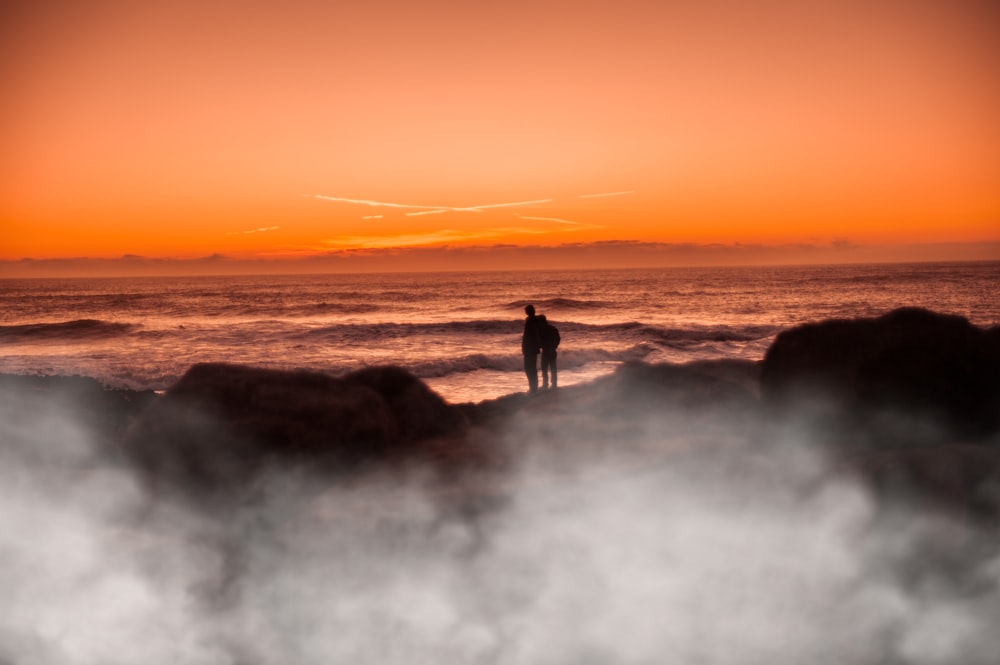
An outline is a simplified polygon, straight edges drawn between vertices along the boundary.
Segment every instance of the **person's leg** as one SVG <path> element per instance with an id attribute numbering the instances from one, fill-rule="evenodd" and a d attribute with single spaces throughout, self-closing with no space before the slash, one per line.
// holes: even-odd
<path id="1" fill-rule="evenodd" d="M 538 387 L 537 354 L 524 354 L 524 370 L 528 380 L 530 392 L 536 392 Z"/>
<path id="2" fill-rule="evenodd" d="M 549 359 L 546 353 L 542 351 L 541 358 L 541 362 L 542 384 L 543 389 L 547 389 L 549 386 Z"/>
<path id="3" fill-rule="evenodd" d="M 551 387 L 555 389 L 558 385 L 557 372 L 557 352 L 553 352 L 550 357 L 549 361 L 551 376 Z"/>

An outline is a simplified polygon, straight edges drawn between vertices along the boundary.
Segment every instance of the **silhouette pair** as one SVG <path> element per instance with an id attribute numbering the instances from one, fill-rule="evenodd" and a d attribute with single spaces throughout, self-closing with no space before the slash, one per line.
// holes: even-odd
<path id="1" fill-rule="evenodd" d="M 528 380 L 530 394 L 538 391 L 538 373 L 537 360 L 540 352 L 541 359 L 543 382 L 543 389 L 549 389 L 551 376 L 551 388 L 558 388 L 557 351 L 561 338 L 557 328 L 549 323 L 545 315 L 536 315 L 534 305 L 528 304 L 525 308 L 526 317 L 522 342 L 522 351 L 524 362 L 524 370 Z"/>

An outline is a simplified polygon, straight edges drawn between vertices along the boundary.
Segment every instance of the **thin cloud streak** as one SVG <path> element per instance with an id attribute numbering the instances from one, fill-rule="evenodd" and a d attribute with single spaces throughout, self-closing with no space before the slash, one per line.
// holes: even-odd
<path id="1" fill-rule="evenodd" d="M 406 204 L 369 200 L 363 200 L 328 196 L 315 194 L 314 197 L 320 199 L 338 202 L 343 202 L 361 205 L 366 205 L 374 207 L 388 207 L 406 209 L 414 209 L 437 210 L 441 206 L 427 206 L 411 204 Z"/>
<path id="2" fill-rule="evenodd" d="M 607 193 L 585 194 L 579 195 L 579 198 L 591 198 L 610 197 L 627 195 L 635 193 L 634 190 L 626 190 L 628 191 L 611 192 Z"/>
<path id="3" fill-rule="evenodd" d="M 513 207 L 546 203 L 551 202 L 551 198 L 539 200 L 499 203 L 470 206 L 430 206 L 414 204 L 406 204 L 373 200 L 353 199 L 342 197 L 337 197 L 315 194 L 315 198 L 332 201 L 377 207 L 386 207 L 402 209 L 413 209 L 418 211 L 405 213 L 409 216 L 432 214 L 438 214 L 446 212 L 480 212 L 487 209 L 505 207 Z"/>
<path id="4" fill-rule="evenodd" d="M 480 212 L 487 209 L 506 207 L 515 207 L 548 203 L 554 200 L 550 198 L 545 199 L 506 203 L 489 204 L 466 207 L 441 207 L 440 209 L 406 213 L 407 216 L 414 216 L 447 212 Z"/>
<path id="5" fill-rule="evenodd" d="M 409 247 L 448 242 L 463 238 L 463 234 L 455 230 L 445 229 L 440 231 L 422 234 L 413 234 L 390 236 L 344 236 L 324 240 L 323 244 L 328 248 L 347 249 L 387 249 Z"/>
<path id="6" fill-rule="evenodd" d="M 531 216 L 527 216 L 516 214 L 519 218 L 527 220 L 544 221 L 549 221 L 567 225 L 586 226 L 586 225 L 580 222 L 558 218 Z"/>
<path id="7" fill-rule="evenodd" d="M 451 212 L 472 212 L 477 213 L 490 209 L 539 205 L 551 203 L 555 200 L 551 198 L 521 201 L 485 204 L 469 206 L 431 206 L 362 199 L 356 199 L 315 194 L 313 197 L 324 200 L 376 207 L 384 207 L 411 210 L 403 214 L 410 217 L 417 216 L 440 214 Z M 586 225 L 576 222 L 556 218 L 528 217 L 517 215 L 524 219 L 531 219 L 539 221 L 551 221 L 563 224 L 578 225 L 582 228 L 605 228 L 597 225 Z M 578 195 L 578 198 L 598 198 L 622 196 L 632 194 L 634 190 L 621 191 Z M 363 216 L 362 219 L 381 219 L 382 215 Z"/>
<path id="8" fill-rule="evenodd" d="M 531 216 L 526 216 L 515 213 L 520 219 L 528 220 L 552 222 L 572 227 L 555 230 L 554 233 L 560 233 L 607 228 L 603 225 L 591 224 L 558 218 Z"/>
<path id="9" fill-rule="evenodd" d="M 454 229 L 444 229 L 425 233 L 384 236 L 341 236 L 324 240 L 323 243 L 325 248 L 354 249 L 386 249 L 421 246 L 452 242 L 465 242 L 503 238 L 512 235 L 544 235 L 553 231 L 534 227 L 496 227 L 475 231 L 465 231 Z"/>
<path id="10" fill-rule="evenodd" d="M 281 227 L 275 226 L 270 227 L 264 227 L 242 231 L 227 232 L 226 235 L 238 235 L 258 233 L 266 232 L 276 230 L 277 230 Z"/>

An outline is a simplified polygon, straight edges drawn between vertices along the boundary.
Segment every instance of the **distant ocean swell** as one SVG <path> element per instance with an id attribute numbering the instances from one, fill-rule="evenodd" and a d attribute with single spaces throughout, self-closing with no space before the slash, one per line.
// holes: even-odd
<path id="1" fill-rule="evenodd" d="M 681 363 L 721 360 L 760 361 L 780 331 L 811 321 L 878 315 L 907 304 L 965 316 L 980 327 L 1000 324 L 1000 302 L 995 295 L 1000 273 L 1000 262 L 981 263 L 667 270 L 495 273 L 276 276 L 53 280 L 0 280 L 0 373 L 86 375 L 113 387 L 162 390 L 168 388 L 196 362 L 232 362 L 281 369 L 307 369 L 337 375 L 370 365 L 396 364 L 408 368 L 452 401 L 476 401 L 525 389 L 520 346 L 525 305 L 531 303 L 557 326 L 563 338 L 559 352 L 560 384 L 568 386 L 610 373 L 619 362 Z"/>
<path id="2" fill-rule="evenodd" d="M 110 338 L 127 334 L 139 328 L 137 324 L 113 322 L 91 319 L 81 319 L 63 322 L 0 326 L 0 342 L 14 343 L 23 342 L 40 342 L 53 341 L 64 342 L 76 340 L 83 341 L 91 341 L 97 338 Z"/>
<path id="3" fill-rule="evenodd" d="M 290 334 L 290 337 L 311 340 L 318 338 L 330 340 L 353 339 L 399 338 L 404 337 L 410 338 L 416 336 L 425 337 L 429 340 L 446 336 L 467 336 L 487 334 L 509 334 L 520 333 L 523 329 L 523 323 L 515 320 L 485 320 L 483 321 L 458 321 L 438 323 L 395 323 L 391 322 L 350 324 L 335 324 L 307 329 L 298 329 Z"/>
<path id="4" fill-rule="evenodd" d="M 543 310 L 550 308 L 556 308 L 560 310 L 604 310 L 614 308 L 614 303 L 608 301 L 598 300 L 581 300 L 565 298 L 552 298 L 529 301 L 517 301 L 511 302 L 506 305 L 506 309 L 520 309 L 529 304 L 535 305 L 536 309 Z"/>
<path id="5" fill-rule="evenodd" d="M 259 303 L 242 303 L 223 307 L 218 310 L 217 316 L 227 316 L 250 317 L 259 316 L 297 318 L 305 318 L 326 315 L 336 315 L 369 314 L 381 311 L 383 307 L 375 304 L 367 303 L 320 302 L 316 303 L 291 304 L 258 302 Z"/>
<path id="6" fill-rule="evenodd" d="M 676 327 L 665 327 L 636 322 L 601 325 L 568 323 L 559 325 L 559 329 L 572 332 L 613 333 L 625 338 L 638 338 L 667 343 L 691 341 L 695 342 L 712 341 L 722 342 L 731 341 L 754 341 L 770 338 L 781 331 L 781 327 L 770 325 L 731 326 L 727 325 Z"/>
<path id="7" fill-rule="evenodd" d="M 365 344 L 377 341 L 407 340 L 411 343 L 423 343 L 431 349 L 437 340 L 464 338 L 474 347 L 498 338 L 520 335 L 524 324 L 519 320 L 460 321 L 439 323 L 376 323 L 336 324 L 311 328 L 279 320 L 251 321 L 241 325 L 180 325 L 171 329 L 151 329 L 141 324 L 90 319 L 79 319 L 62 322 L 0 326 L 0 343 L 26 344 L 56 341 L 63 343 L 86 343 L 102 338 L 114 338 L 135 333 L 143 337 L 186 336 L 193 338 L 208 334 L 219 340 L 228 339 L 238 341 L 240 337 L 257 338 L 264 334 L 273 339 L 328 344 Z M 629 344 L 647 343 L 679 347 L 706 342 L 754 342 L 773 338 L 781 329 L 776 326 L 716 326 L 664 327 L 632 322 L 599 325 L 556 321 L 564 340 L 564 350 L 576 346 L 590 347 L 608 341 Z"/>
<path id="8" fill-rule="evenodd" d="M 564 335 L 588 336 L 611 333 L 619 336 L 623 339 L 639 337 L 658 341 L 750 341 L 772 337 L 782 329 L 777 326 L 715 326 L 665 327 L 634 322 L 603 324 L 590 324 L 551 320 Z M 386 323 L 364 324 L 337 324 L 304 330 L 293 334 L 306 338 L 340 336 L 353 329 L 359 335 L 395 337 L 417 335 L 436 336 L 474 334 L 520 334 L 523 329 L 523 322 L 519 320 L 483 320 L 479 321 L 460 321 L 441 323 Z"/>

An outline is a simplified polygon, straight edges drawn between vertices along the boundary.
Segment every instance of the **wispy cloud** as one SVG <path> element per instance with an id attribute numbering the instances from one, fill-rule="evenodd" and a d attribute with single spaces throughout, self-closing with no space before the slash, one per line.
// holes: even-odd
<path id="1" fill-rule="evenodd" d="M 323 241 L 324 247 L 338 249 L 380 249 L 410 247 L 454 243 L 467 243 L 476 241 L 491 240 L 513 236 L 533 236 L 544 235 L 554 232 L 550 229 L 533 226 L 507 226 L 473 230 L 443 229 L 422 233 L 369 236 L 353 235 L 330 238 Z"/>
<path id="2" fill-rule="evenodd" d="M 381 249 L 411 247 L 442 244 L 454 242 L 488 239 L 498 236 L 497 230 L 491 229 L 479 231 L 463 231 L 452 229 L 443 229 L 424 233 L 371 236 L 354 235 L 331 238 L 322 241 L 325 247 L 333 249 Z"/>
<path id="3" fill-rule="evenodd" d="M 241 231 L 237 231 L 229 232 L 225 235 L 240 235 L 247 234 L 260 233 L 267 232 L 279 229 L 281 227 L 275 226 L 270 227 L 263 227 Z"/>
<path id="4" fill-rule="evenodd" d="M 544 221 L 549 221 L 569 225 L 583 225 L 583 223 L 565 219 L 548 217 L 528 216 L 517 214 L 519 218 L 527 220 Z"/>
<path id="5" fill-rule="evenodd" d="M 406 204 L 371 200 L 355 199 L 341 197 L 337 197 L 315 194 L 314 197 L 320 199 L 337 202 L 341 202 L 376 207 L 385 207 L 405 209 L 414 209 L 437 210 L 442 206 L 428 206 L 413 204 Z"/>
<path id="6" fill-rule="evenodd" d="M 323 241 L 324 248 L 333 249 L 382 249 L 412 247 L 456 243 L 465 243 L 506 238 L 514 236 L 538 236 L 571 232 L 605 227 L 557 218 L 526 216 L 515 213 L 516 217 L 522 220 L 550 222 L 558 224 L 563 228 L 541 225 L 505 226 L 471 230 L 445 229 L 435 230 L 422 233 L 383 235 L 348 235 L 329 238 Z"/>
<path id="7" fill-rule="evenodd" d="M 486 209 L 509 207 L 513 207 L 542 204 L 552 202 L 552 198 L 538 200 L 491 204 L 463 207 L 442 207 L 438 209 L 406 213 L 407 216 L 413 216 L 442 213 L 447 212 L 480 212 Z"/>
<path id="8" fill-rule="evenodd" d="M 604 193 L 587 194 L 583 194 L 579 195 L 579 198 L 593 198 L 610 197 L 628 195 L 634 193 L 634 190 L 629 190 L 625 191 L 621 191 Z"/>
<path id="9" fill-rule="evenodd" d="M 329 196 L 316 194 L 315 198 L 332 201 L 377 207 L 384 207 L 402 209 L 411 209 L 416 211 L 405 213 L 409 216 L 412 216 L 450 212 L 480 212 L 484 210 L 493 208 L 512 207 L 541 204 L 551 202 L 552 198 L 528 201 L 494 203 L 470 206 L 450 206 L 444 205 L 432 206 L 382 201 Z"/>
<path id="10" fill-rule="evenodd" d="M 537 236 L 606 228 L 601 225 L 591 224 L 563 218 L 525 215 L 513 211 L 514 216 L 526 222 L 544 222 L 548 224 L 537 224 L 484 228 L 468 230 L 440 229 L 423 232 L 385 235 L 345 235 L 321 240 L 325 249 L 380 249 L 401 248 L 494 240 L 514 236 Z M 468 206 L 441 205 L 437 206 L 331 196 L 316 194 L 311 196 L 323 200 L 358 205 L 405 210 L 404 215 L 410 217 L 448 213 L 479 213 L 487 210 L 536 206 L 552 203 L 556 199 L 548 198 L 479 204 Z M 584 198 L 622 195 L 632 193 L 632 191 L 598 194 L 580 195 Z M 383 214 L 364 215 L 361 219 L 366 220 L 383 219 Z"/>
<path id="11" fill-rule="evenodd" d="M 571 227 L 557 230 L 556 232 L 565 232 L 589 229 L 595 229 L 606 228 L 602 225 L 590 224 L 566 219 L 550 217 L 527 216 L 514 213 L 521 219 L 528 220 L 552 222 Z"/>

